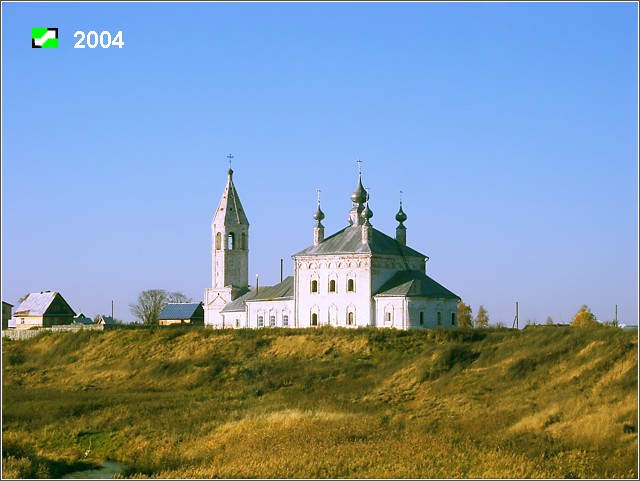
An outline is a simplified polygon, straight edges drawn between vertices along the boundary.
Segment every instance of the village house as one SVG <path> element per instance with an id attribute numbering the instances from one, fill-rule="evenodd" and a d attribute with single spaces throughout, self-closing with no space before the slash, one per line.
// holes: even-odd
<path id="1" fill-rule="evenodd" d="M 159 325 L 165 326 L 170 325 L 181 324 L 198 325 L 202 326 L 204 323 L 204 311 L 202 302 L 196 303 L 168 303 L 163 309 L 159 316 Z"/>
<path id="2" fill-rule="evenodd" d="M 93 319 L 92 319 L 88 317 L 82 313 L 79 313 L 79 314 L 75 316 L 73 320 L 73 324 L 86 325 L 93 325 L 94 323 Z"/>
<path id="3" fill-rule="evenodd" d="M 18 306 L 13 315 L 12 320 L 15 324 L 15 329 L 29 329 L 33 327 L 49 327 L 59 325 L 68 325 L 73 323 L 75 313 L 59 292 L 43 291 L 41 292 L 29 293 L 24 301 Z"/>
<path id="4" fill-rule="evenodd" d="M 98 315 L 94 323 L 98 325 L 114 325 L 116 324 L 114 320 L 111 316 Z"/>
<path id="5" fill-rule="evenodd" d="M 8 303 L 4 301 L 2 301 L 2 330 L 4 330 L 8 329 L 9 325 L 9 320 L 11 319 L 12 315 L 12 309 L 13 305 Z"/>
<path id="6" fill-rule="evenodd" d="M 273 286 L 248 286 L 249 222 L 233 181 L 233 171 L 229 168 L 227 183 L 211 223 L 212 287 L 205 290 L 204 301 L 205 325 L 213 327 L 248 328 L 279 327 L 313 327 L 325 325 L 351 327 L 370 326 L 403 329 L 439 327 L 457 327 L 457 305 L 459 297 L 426 274 L 428 257 L 407 245 L 406 215 L 401 202 L 395 219 L 398 223 L 395 237 L 390 237 L 372 226 L 373 212 L 369 206 L 370 196 L 363 186 L 360 171 L 355 191 L 351 194 L 348 226 L 326 238 L 322 221 L 325 217 L 318 197 L 312 245 L 294 255 L 294 275 Z"/>

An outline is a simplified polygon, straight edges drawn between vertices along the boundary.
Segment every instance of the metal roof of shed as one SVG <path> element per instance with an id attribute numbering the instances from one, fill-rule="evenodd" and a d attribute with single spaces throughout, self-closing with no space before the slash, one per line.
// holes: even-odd
<path id="1" fill-rule="evenodd" d="M 160 314 L 159 320 L 186 319 L 191 319 L 194 315 L 198 307 L 202 305 L 202 303 L 168 303 L 164 308 Z"/>

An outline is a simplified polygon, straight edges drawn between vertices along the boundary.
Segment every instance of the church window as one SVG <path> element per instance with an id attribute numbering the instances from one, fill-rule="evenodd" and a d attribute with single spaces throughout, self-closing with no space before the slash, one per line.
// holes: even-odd
<path id="1" fill-rule="evenodd" d="M 269 323 L 270 327 L 275 327 L 276 323 L 276 316 L 274 315 L 270 315 Z"/>
<path id="2" fill-rule="evenodd" d="M 233 250 L 236 248 L 235 243 L 235 237 L 234 233 L 229 233 L 228 236 L 228 242 L 227 247 L 229 250 Z"/>
<path id="3" fill-rule="evenodd" d="M 336 292 L 336 281 L 332 279 L 332 280 L 329 281 L 329 292 Z"/>
<path id="4" fill-rule="evenodd" d="M 247 248 L 247 238 L 246 233 L 243 232 L 241 235 L 241 249 L 246 250 Z"/>
<path id="5" fill-rule="evenodd" d="M 442 324 L 441 316 L 441 312 L 438 311 L 437 314 L 437 324 L 440 325 Z"/>
<path id="6" fill-rule="evenodd" d="M 347 325 L 353 325 L 354 323 L 354 313 L 352 312 L 348 312 L 347 315 Z"/>
<path id="7" fill-rule="evenodd" d="M 311 283 L 311 292 L 313 293 L 317 293 L 318 291 L 318 281 L 316 280 L 312 280 Z"/>
<path id="8" fill-rule="evenodd" d="M 262 328 L 264 325 L 264 320 L 263 316 L 258 316 L 257 321 L 257 326 L 258 328 Z"/>
<path id="9" fill-rule="evenodd" d="M 312 313 L 311 320 L 311 325 L 313 326 L 317 326 L 318 322 L 318 314 L 316 313 Z"/>
<path id="10" fill-rule="evenodd" d="M 288 315 L 284 314 L 283 317 L 282 322 L 284 327 L 288 327 L 289 324 Z"/>
<path id="11" fill-rule="evenodd" d="M 221 246 L 222 240 L 222 236 L 220 232 L 219 231 L 216 235 L 216 240 L 215 242 L 216 250 L 219 250 L 223 247 Z"/>
<path id="12" fill-rule="evenodd" d="M 424 312 L 421 311 L 419 315 L 419 320 L 420 324 L 424 324 Z"/>
<path id="13" fill-rule="evenodd" d="M 355 283 L 353 279 L 348 279 L 347 284 L 347 291 L 350 292 L 355 292 Z"/>
<path id="14" fill-rule="evenodd" d="M 391 322 L 391 312 L 387 312 L 386 315 L 386 322 L 389 323 Z"/>
<path id="15" fill-rule="evenodd" d="M 451 325 L 456 325 L 456 314 L 455 312 L 451 314 Z"/>
<path id="16" fill-rule="evenodd" d="M 236 328 L 240 328 L 240 320 L 238 319 L 236 319 L 236 323 L 234 324 L 236 324 Z"/>

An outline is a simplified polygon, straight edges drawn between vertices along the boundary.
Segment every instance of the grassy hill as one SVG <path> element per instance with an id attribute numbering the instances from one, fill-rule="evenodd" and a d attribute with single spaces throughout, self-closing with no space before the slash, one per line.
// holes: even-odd
<path id="1" fill-rule="evenodd" d="M 109 459 L 125 464 L 124 476 L 167 478 L 201 477 L 328 478 L 638 478 L 638 356 L 637 333 L 610 328 L 539 327 L 516 331 L 506 329 L 401 331 L 364 329 L 268 330 L 219 331 L 182 328 L 46 334 L 28 341 L 2 341 L 3 477 L 50 477 Z"/>

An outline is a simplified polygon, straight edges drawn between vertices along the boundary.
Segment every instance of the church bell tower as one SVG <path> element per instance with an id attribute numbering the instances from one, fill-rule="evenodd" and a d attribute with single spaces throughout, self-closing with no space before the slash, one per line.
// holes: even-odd
<path id="1" fill-rule="evenodd" d="M 227 183 L 213 218 L 211 226 L 212 280 L 212 287 L 205 290 L 205 324 L 219 327 L 223 327 L 223 319 L 220 312 L 225 305 L 239 296 L 248 286 L 248 267 L 249 223 L 241 203 L 233 181 L 233 170 L 229 167 Z"/>

